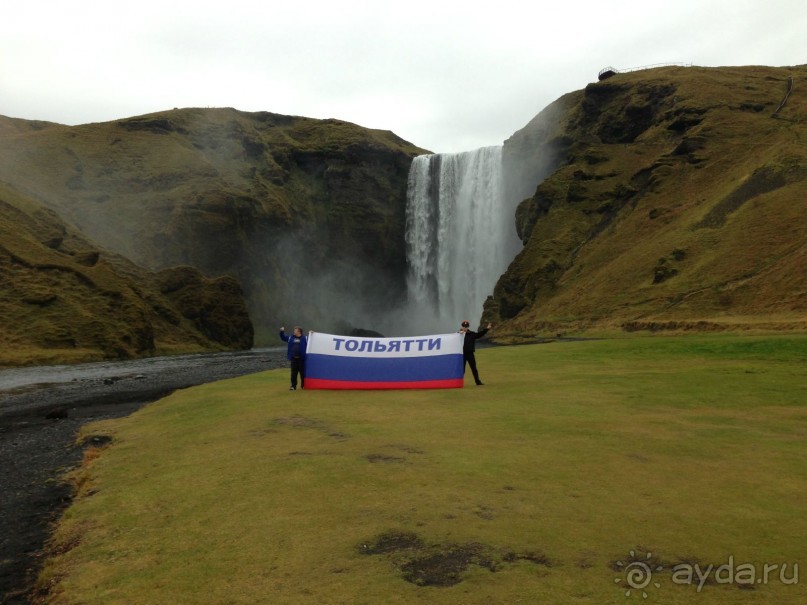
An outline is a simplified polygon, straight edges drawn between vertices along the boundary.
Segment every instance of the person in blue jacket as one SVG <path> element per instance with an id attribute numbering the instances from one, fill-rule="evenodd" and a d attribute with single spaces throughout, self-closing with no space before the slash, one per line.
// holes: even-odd
<path id="1" fill-rule="evenodd" d="M 307 337 L 303 335 L 302 327 L 295 325 L 292 335 L 285 334 L 285 327 L 281 327 L 279 335 L 283 341 L 288 343 L 287 356 L 291 363 L 291 383 L 290 390 L 296 390 L 297 386 L 297 379 L 299 373 L 301 388 L 304 388 L 305 374 L 305 363 L 307 344 Z"/>

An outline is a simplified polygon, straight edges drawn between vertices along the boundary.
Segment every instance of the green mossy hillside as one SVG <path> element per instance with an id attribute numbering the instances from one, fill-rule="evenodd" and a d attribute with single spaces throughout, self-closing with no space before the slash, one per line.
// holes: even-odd
<path id="1" fill-rule="evenodd" d="M 366 129 L 340 120 L 325 120 L 223 109 L 179 109 L 107 122 L 72 127 L 0 118 L 0 180 L 48 205 L 95 242 L 145 267 L 159 269 L 179 265 L 194 266 L 209 276 L 232 275 L 242 284 L 259 334 L 273 339 L 281 317 L 325 329 L 335 314 L 334 307 L 356 308 L 356 292 L 379 293 L 378 308 L 386 308 L 391 300 L 399 300 L 405 287 L 405 208 L 407 177 L 412 157 L 424 152 L 388 131 Z M 325 288 L 332 294 L 324 301 L 317 293 Z"/>
<path id="2" fill-rule="evenodd" d="M 807 303 L 805 186 L 807 182 L 806 67 L 750 67 L 667 67 L 623 73 L 562 96 L 504 143 L 505 199 L 523 199 L 513 219 L 525 247 L 501 277 L 486 305 L 482 322 L 493 321 L 499 341 L 510 341 L 558 333 L 607 333 L 642 330 L 804 330 Z M 211 276 L 232 275 L 242 284 L 260 345 L 275 341 L 276 326 L 292 322 L 327 331 L 369 327 L 405 296 L 405 215 L 407 176 L 412 157 L 424 151 L 388 132 L 339 121 L 224 109 L 180 109 L 79 127 L 0 118 L 0 182 L 54 210 L 95 242 L 154 270 L 187 264 Z"/>
<path id="3" fill-rule="evenodd" d="M 498 325 L 497 334 L 504 340 L 540 334 L 632 330 L 670 330 L 805 329 L 807 305 L 807 204 L 807 66 L 789 67 L 662 68 L 619 74 L 561 98 L 505 143 L 505 160 L 516 167 L 540 160 L 549 165 L 548 176 L 518 208 L 516 223 L 525 247 L 499 281 L 486 306 L 485 317 Z"/>
<path id="4" fill-rule="evenodd" d="M 239 285 L 233 278 L 207 279 L 194 269 L 180 268 L 165 270 L 156 274 L 145 270 L 92 244 L 65 225 L 54 212 L 0 184 L 0 343 L 0 365 L 120 359 L 164 353 L 251 348 L 253 329 Z"/>

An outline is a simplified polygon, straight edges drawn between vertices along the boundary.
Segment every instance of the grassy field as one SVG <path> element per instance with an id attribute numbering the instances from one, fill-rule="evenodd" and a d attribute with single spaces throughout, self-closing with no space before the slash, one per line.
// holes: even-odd
<path id="1" fill-rule="evenodd" d="M 654 337 L 557 343 L 484 349 L 477 354 L 485 386 L 441 391 L 344 392 L 288 391 L 288 371 L 278 370 L 179 391 L 127 418 L 90 425 L 84 434 L 112 436 L 111 447 L 88 451 L 84 468 L 74 474 L 80 495 L 61 521 L 41 583 L 52 588 L 51 603 L 221 603 L 468 603 L 804 603 L 807 592 L 793 565 L 805 563 L 807 487 L 807 335 Z"/>

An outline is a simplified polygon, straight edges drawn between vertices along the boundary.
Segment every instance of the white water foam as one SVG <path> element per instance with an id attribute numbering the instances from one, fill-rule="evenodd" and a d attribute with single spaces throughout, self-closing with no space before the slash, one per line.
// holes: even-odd
<path id="1" fill-rule="evenodd" d="M 417 310 L 424 323 L 423 327 L 438 331 L 456 327 L 462 319 L 469 319 L 474 325 L 481 316 L 484 301 L 492 292 L 496 282 L 521 247 L 515 228 L 515 208 L 504 203 L 502 176 L 502 146 L 492 146 L 462 153 L 425 155 L 414 158 L 409 174 L 406 216 L 406 239 L 408 266 L 408 290 L 409 306 Z"/>

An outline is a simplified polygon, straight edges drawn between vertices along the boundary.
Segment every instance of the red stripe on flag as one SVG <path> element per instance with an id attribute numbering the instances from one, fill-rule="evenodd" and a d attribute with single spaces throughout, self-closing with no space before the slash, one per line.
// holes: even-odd
<path id="1" fill-rule="evenodd" d="M 459 388 L 463 388 L 463 378 L 451 379 L 419 381 L 376 382 L 366 381 L 347 381 L 327 379 L 305 378 L 305 389 L 354 390 L 405 389 L 426 389 Z"/>

